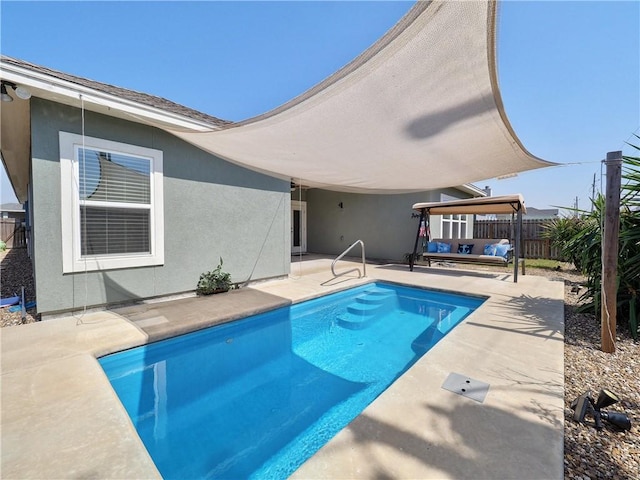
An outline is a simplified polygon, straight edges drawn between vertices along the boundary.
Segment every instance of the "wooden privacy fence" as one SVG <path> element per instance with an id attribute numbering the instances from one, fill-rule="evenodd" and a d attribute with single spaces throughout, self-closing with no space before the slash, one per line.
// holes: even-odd
<path id="1" fill-rule="evenodd" d="M 26 240 L 25 229 L 21 220 L 20 219 L 2 218 L 0 221 L 0 239 L 6 243 L 7 248 L 22 248 L 26 247 Z"/>
<path id="2" fill-rule="evenodd" d="M 531 220 L 523 220 L 522 224 L 523 258 L 539 258 L 560 260 L 560 255 L 558 249 L 551 246 L 551 240 L 543 238 L 544 224 L 548 221 L 544 219 L 535 219 Z M 512 238 L 511 231 L 511 220 L 475 220 L 474 225 L 473 238 L 504 238 L 508 239 Z"/>

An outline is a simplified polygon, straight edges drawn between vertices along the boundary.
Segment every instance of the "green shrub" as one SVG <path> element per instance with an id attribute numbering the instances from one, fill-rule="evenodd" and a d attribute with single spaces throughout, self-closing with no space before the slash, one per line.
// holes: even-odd
<path id="1" fill-rule="evenodd" d="M 231 276 L 229 273 L 222 271 L 223 259 L 220 257 L 220 264 L 212 271 L 206 272 L 201 274 L 196 289 L 196 293 L 200 295 L 211 295 L 209 294 L 224 292 L 229 290 L 231 286 Z"/>
<path id="2" fill-rule="evenodd" d="M 6 249 L 6 244 L 5 242 L 0 240 L 0 251 L 5 251 Z"/>

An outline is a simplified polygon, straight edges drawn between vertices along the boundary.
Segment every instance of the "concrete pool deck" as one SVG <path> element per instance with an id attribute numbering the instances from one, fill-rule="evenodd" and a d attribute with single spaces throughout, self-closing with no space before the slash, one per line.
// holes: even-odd
<path id="1" fill-rule="evenodd" d="M 468 271 L 416 266 L 414 273 L 401 265 L 367 265 L 367 280 L 346 276 L 332 279 L 329 259 L 307 256 L 293 261 L 289 278 L 255 284 L 248 288 L 208 298 L 188 298 L 63 318 L 0 330 L 2 352 L 1 399 L 1 478 L 161 478 L 95 357 L 217 323 L 378 279 L 485 296 L 490 298 L 374 401 L 366 410 L 296 471 L 293 478 L 485 478 L 490 479 L 563 478 L 564 370 L 563 283 L 536 276 L 520 276 L 516 285 L 509 272 Z M 481 403 L 441 388 L 449 373 L 457 373 L 490 385 L 486 399 Z M 340 263 L 340 271 L 354 265 Z"/>

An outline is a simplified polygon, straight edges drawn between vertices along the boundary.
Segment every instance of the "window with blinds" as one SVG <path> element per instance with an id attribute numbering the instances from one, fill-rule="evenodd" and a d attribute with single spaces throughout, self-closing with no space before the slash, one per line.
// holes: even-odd
<path id="1" fill-rule="evenodd" d="M 63 271 L 95 270 L 163 264 L 164 260 L 163 246 L 162 152 L 153 149 L 60 132 L 63 236 L 72 242 L 63 242 Z"/>
<path id="2" fill-rule="evenodd" d="M 135 157 L 123 154 L 89 149 L 79 147 L 77 155 L 79 162 L 79 177 L 81 252 L 83 256 L 92 255 L 150 253 L 150 216 L 151 202 L 150 191 L 151 159 Z"/>

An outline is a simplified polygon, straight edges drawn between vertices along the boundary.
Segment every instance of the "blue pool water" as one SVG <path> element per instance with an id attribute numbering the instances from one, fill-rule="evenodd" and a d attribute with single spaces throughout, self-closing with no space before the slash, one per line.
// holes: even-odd
<path id="1" fill-rule="evenodd" d="M 286 478 L 347 424 L 449 331 L 482 303 L 482 299 L 381 283 L 367 285 L 190 334 L 103 357 L 100 362 L 150 454 L 164 478 Z"/>

